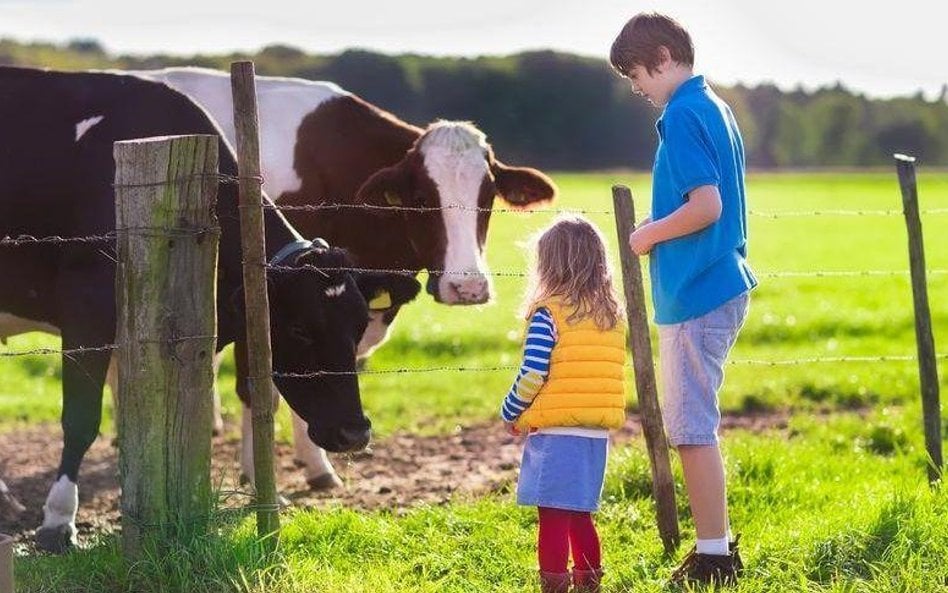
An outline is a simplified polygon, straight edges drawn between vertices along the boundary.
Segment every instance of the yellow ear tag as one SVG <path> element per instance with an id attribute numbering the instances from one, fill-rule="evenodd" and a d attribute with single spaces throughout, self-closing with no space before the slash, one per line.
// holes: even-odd
<path id="1" fill-rule="evenodd" d="M 402 205 L 402 201 L 400 197 L 396 192 L 390 190 L 386 190 L 383 194 L 386 201 L 389 205 L 394 206 L 398 206 Z"/>
<path id="2" fill-rule="evenodd" d="M 392 305 L 391 297 L 389 292 L 383 290 L 376 294 L 376 296 L 368 303 L 370 310 L 382 310 L 390 308 Z"/>

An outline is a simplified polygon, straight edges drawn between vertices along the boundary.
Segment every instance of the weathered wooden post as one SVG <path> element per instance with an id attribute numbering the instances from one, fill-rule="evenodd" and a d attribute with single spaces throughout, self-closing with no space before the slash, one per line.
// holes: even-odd
<path id="1" fill-rule="evenodd" d="M 252 434 L 258 534 L 271 552 L 278 544 L 279 521 L 274 464 L 274 427 L 272 385 L 272 356 L 270 342 L 269 305 L 266 284 L 266 259 L 259 151 L 258 120 L 255 87 L 255 75 L 253 61 L 232 62 L 231 74 L 238 159 L 240 218 L 242 241 L 248 361 L 252 416 Z"/>
<path id="2" fill-rule="evenodd" d="M 13 593 L 14 589 L 13 550 L 12 551 L 13 539 L 11 536 L 0 533 L 0 593 Z"/>
<path id="3" fill-rule="evenodd" d="M 123 551 L 134 558 L 151 542 L 169 546 L 174 539 L 204 531 L 210 509 L 210 460 L 213 375 L 212 364 L 216 347 L 216 267 L 218 244 L 215 210 L 217 189 L 218 137 L 210 135 L 128 140 L 114 144 L 117 246 L 118 259 L 116 283 L 118 322 L 119 433 Z"/>
<path id="4" fill-rule="evenodd" d="M 932 326 L 931 314 L 928 301 L 926 272 L 922 229 L 919 212 L 915 166 L 915 157 L 899 154 L 894 154 L 902 197 L 904 214 L 908 235 L 909 255 L 913 296 L 920 383 L 923 408 L 925 441 L 930 460 L 928 471 L 929 482 L 934 483 L 940 479 L 943 467 L 941 436 L 941 416 L 936 354 Z"/>
<path id="5" fill-rule="evenodd" d="M 628 341 L 632 354 L 636 387 L 644 434 L 649 455 L 652 474 L 652 491 L 656 502 L 658 529 L 666 551 L 671 552 L 679 546 L 680 539 L 674 483 L 658 397 L 653 358 L 647 316 L 642 273 L 640 263 L 628 244 L 628 238 L 635 226 L 634 206 L 631 191 L 625 186 L 613 186 L 613 197 L 627 315 L 629 327 Z"/>

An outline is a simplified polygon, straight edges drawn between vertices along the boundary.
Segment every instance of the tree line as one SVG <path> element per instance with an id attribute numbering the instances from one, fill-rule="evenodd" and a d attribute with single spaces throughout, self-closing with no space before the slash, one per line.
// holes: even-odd
<path id="1" fill-rule="evenodd" d="M 0 40 L 0 64 L 37 66 L 69 70 L 96 68 L 154 68 L 176 65 L 198 65 L 226 70 L 234 59 L 253 59 L 258 73 L 331 81 L 421 127 L 439 118 L 470 120 L 483 130 L 506 161 L 556 170 L 582 170 L 626 167 L 650 169 L 657 139 L 654 124 L 658 111 L 631 95 L 628 83 L 616 75 L 605 60 L 551 51 L 534 51 L 499 57 L 458 58 L 387 54 L 354 49 L 332 55 L 313 55 L 286 45 L 271 45 L 253 54 L 112 56 L 97 41 L 80 39 L 61 45 Z M 856 167 L 890 165 L 892 152 L 914 153 L 924 165 L 948 166 L 948 85 L 936 100 L 926 100 L 922 94 L 890 99 L 872 99 L 838 84 L 810 91 L 799 88 L 787 92 L 771 84 L 724 86 L 712 82 L 712 87 L 732 105 L 744 136 L 748 165 L 761 168 L 812 167 Z"/>

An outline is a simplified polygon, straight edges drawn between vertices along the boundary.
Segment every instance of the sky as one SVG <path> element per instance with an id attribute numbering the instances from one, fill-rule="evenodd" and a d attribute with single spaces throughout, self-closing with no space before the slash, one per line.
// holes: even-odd
<path id="1" fill-rule="evenodd" d="M 932 99 L 948 81 L 948 51 L 944 50 L 948 3 L 943 0 L 901 0 L 897 3 L 841 0 L 768 1 L 764 0 L 668 0 L 661 2 L 598 0 L 497 0 L 451 1 L 267 0 L 260 2 L 169 0 L 148 3 L 125 0 L 0 0 L 0 36 L 21 41 L 65 42 L 79 38 L 94 38 L 112 53 L 167 53 L 184 55 L 258 49 L 269 44 L 291 45 L 312 53 L 335 53 L 351 47 L 394 53 L 409 52 L 440 56 L 504 55 L 534 49 L 556 49 L 605 59 L 613 39 L 627 19 L 638 11 L 657 10 L 679 19 L 691 33 L 696 47 L 696 70 L 722 84 L 771 82 L 787 90 L 799 85 L 808 89 L 841 81 L 847 87 L 874 97 L 906 96 L 921 90 Z"/>

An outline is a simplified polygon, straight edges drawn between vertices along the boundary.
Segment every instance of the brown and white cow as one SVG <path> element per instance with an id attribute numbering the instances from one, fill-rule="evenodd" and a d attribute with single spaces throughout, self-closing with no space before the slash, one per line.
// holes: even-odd
<path id="1" fill-rule="evenodd" d="M 305 236 L 318 236 L 347 249 L 359 267 L 429 272 L 427 289 L 437 302 L 453 306 L 486 303 L 492 294 L 483 252 L 489 219 L 496 195 L 514 207 L 526 207 L 554 199 L 557 188 L 547 176 L 534 169 L 507 166 L 496 158 L 484 134 L 469 122 L 439 121 L 422 130 L 330 83 L 290 78 L 257 76 L 257 84 L 263 190 L 281 206 L 367 204 L 378 208 L 285 212 L 292 224 Z M 192 98 L 210 114 L 233 147 L 235 140 L 230 80 L 226 73 L 201 68 L 171 68 L 162 70 L 133 72 L 138 76 L 162 82 Z M 312 450 L 310 440 L 296 437 L 297 455 L 305 463 L 308 480 L 315 488 L 339 483 L 322 450 Z M 384 340 L 398 308 L 374 311 L 358 352 L 365 357 Z M 249 434 L 245 432 L 244 473 L 251 474 Z M 404 211 L 397 207 L 422 207 L 421 211 Z"/>

